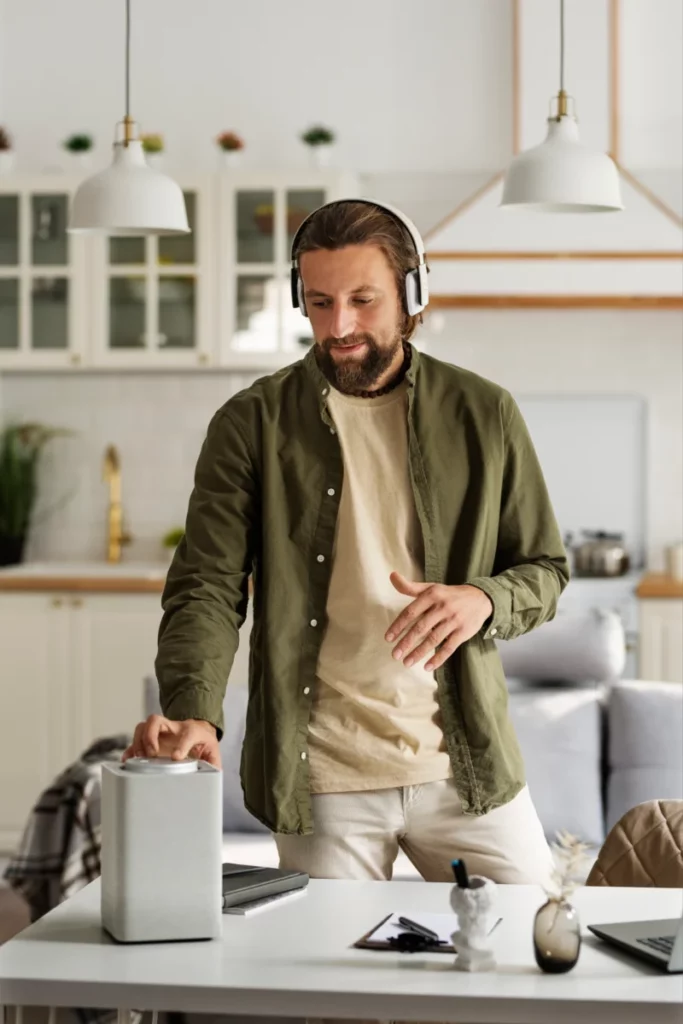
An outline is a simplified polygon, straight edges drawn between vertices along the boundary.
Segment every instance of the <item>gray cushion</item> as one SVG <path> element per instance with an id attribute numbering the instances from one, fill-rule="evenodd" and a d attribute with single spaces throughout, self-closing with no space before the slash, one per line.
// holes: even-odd
<path id="1" fill-rule="evenodd" d="M 225 730 L 220 745 L 223 773 L 223 831 L 253 833 L 270 831 L 245 808 L 239 772 L 242 746 L 244 735 L 248 688 L 238 684 L 227 686 L 223 707 L 225 722 Z M 145 708 L 146 715 L 162 713 L 159 702 L 157 681 L 152 675 L 144 680 Z"/>
<path id="2" fill-rule="evenodd" d="M 592 683 L 618 679 L 624 670 L 626 655 L 624 627 L 616 612 L 596 608 L 583 613 L 559 612 L 555 619 L 512 641 L 500 641 L 498 646 L 505 674 L 530 681 L 577 683 Z"/>
<path id="3" fill-rule="evenodd" d="M 661 799 L 683 799 L 683 687 L 678 684 L 643 681 L 621 681 L 610 687 L 607 700 L 609 767 L 607 798 L 607 827 L 611 828 L 627 811 L 639 803 Z"/>
<path id="4" fill-rule="evenodd" d="M 531 690 L 511 693 L 509 699 L 510 715 L 515 727 L 524 758 L 528 785 L 547 838 L 553 840 L 559 830 L 566 830 L 592 845 L 600 845 L 604 838 L 604 822 L 601 786 L 601 740 L 602 718 L 601 695 L 597 690 L 545 688 L 536 687 Z"/>

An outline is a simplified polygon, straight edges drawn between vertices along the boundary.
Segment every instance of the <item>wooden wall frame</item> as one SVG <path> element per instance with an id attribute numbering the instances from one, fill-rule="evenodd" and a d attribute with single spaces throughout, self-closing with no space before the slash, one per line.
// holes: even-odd
<path id="1" fill-rule="evenodd" d="M 459 308 L 584 308 L 683 309 L 683 297 L 666 295 L 593 295 L 464 294 L 460 295 L 431 295 L 430 306 L 434 309 Z M 670 250 L 662 251 L 611 251 L 607 250 L 573 251 L 457 251 L 429 250 L 429 239 L 455 220 L 501 181 L 505 174 L 500 171 L 437 223 L 425 236 L 428 261 L 575 260 L 683 260 L 683 252 Z M 683 227 L 683 219 L 667 204 L 621 165 L 620 158 L 620 0 L 609 0 L 610 114 L 609 118 L 610 154 L 623 178 L 678 227 Z M 512 0 L 512 116 L 513 156 L 520 152 L 521 126 L 520 101 L 521 86 L 520 0 Z"/>

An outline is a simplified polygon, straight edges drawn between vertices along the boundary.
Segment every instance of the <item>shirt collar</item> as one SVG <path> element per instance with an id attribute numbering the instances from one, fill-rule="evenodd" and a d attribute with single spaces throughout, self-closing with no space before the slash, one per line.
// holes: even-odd
<path id="1" fill-rule="evenodd" d="M 320 369 L 315 356 L 315 343 L 312 344 L 303 360 L 303 364 L 315 386 L 320 399 L 324 400 L 329 393 L 331 385 Z M 419 367 L 420 357 L 419 350 L 409 342 L 411 350 L 411 364 L 404 378 L 410 388 L 414 387 Z"/>

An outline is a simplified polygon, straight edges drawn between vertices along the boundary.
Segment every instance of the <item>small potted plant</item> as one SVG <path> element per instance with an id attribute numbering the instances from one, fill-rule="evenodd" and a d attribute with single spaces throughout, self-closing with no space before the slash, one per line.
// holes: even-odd
<path id="1" fill-rule="evenodd" d="M 34 423 L 7 426 L 0 430 L 0 567 L 21 563 L 37 495 L 37 477 L 40 456 L 47 443 L 57 436 L 66 436 L 68 431 L 53 429 Z"/>
<path id="2" fill-rule="evenodd" d="M 84 170 L 89 168 L 91 164 L 92 154 L 94 143 L 93 137 L 86 133 L 76 133 L 71 135 L 64 141 L 63 146 L 72 156 L 74 161 Z"/>
<path id="3" fill-rule="evenodd" d="M 148 165 L 152 167 L 159 167 L 163 161 L 163 156 L 165 148 L 163 135 L 158 133 L 147 133 L 140 136 L 142 147 L 146 157 Z"/>
<path id="4" fill-rule="evenodd" d="M 335 141 L 335 136 L 332 130 L 322 125 L 311 125 L 301 136 L 302 142 L 309 148 L 313 164 L 317 167 L 323 167 L 328 166 L 333 145 Z"/>
<path id="5" fill-rule="evenodd" d="M 0 174 L 7 174 L 12 170 L 14 162 L 14 152 L 12 144 L 12 140 L 7 130 L 0 125 Z"/>
<path id="6" fill-rule="evenodd" d="M 173 559 L 177 547 L 183 538 L 185 532 L 183 527 L 174 527 L 165 534 L 162 539 L 162 544 L 167 554 L 169 564 Z"/>
<path id="7" fill-rule="evenodd" d="M 238 165 L 241 159 L 242 153 L 244 149 L 244 141 L 239 135 L 232 131 L 224 131 L 217 136 L 216 141 L 221 151 L 225 165 L 231 167 Z"/>

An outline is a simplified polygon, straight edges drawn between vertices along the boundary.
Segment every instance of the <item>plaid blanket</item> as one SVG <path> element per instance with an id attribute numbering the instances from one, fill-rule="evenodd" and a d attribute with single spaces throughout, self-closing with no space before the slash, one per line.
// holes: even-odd
<path id="1" fill-rule="evenodd" d="M 4 876 L 14 890 L 22 896 L 29 906 L 33 922 L 100 876 L 100 808 L 101 764 L 107 760 L 119 760 L 130 741 L 124 734 L 97 740 L 41 794 L 30 815 L 17 852 L 6 868 Z"/>

